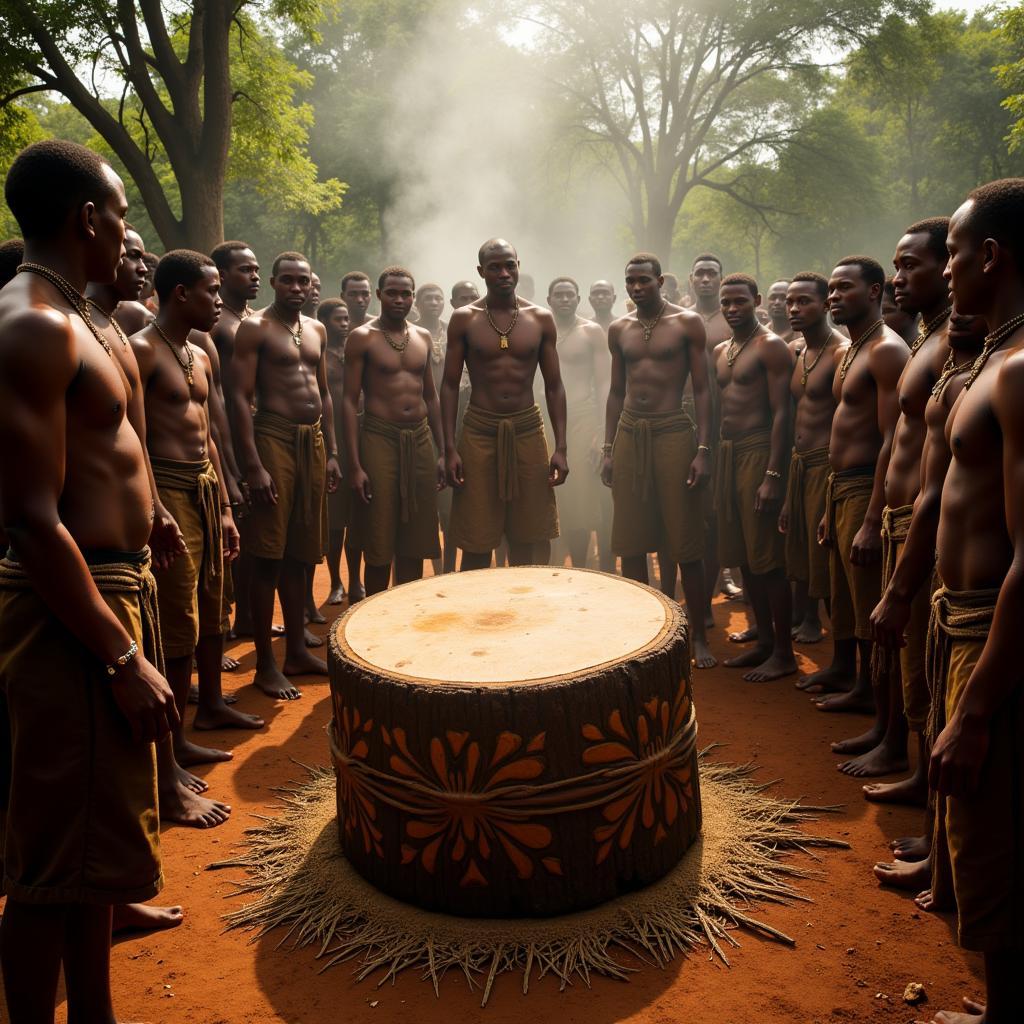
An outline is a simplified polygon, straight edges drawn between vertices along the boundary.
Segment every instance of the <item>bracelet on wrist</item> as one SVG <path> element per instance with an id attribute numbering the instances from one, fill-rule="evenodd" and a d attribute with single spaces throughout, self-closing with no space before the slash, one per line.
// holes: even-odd
<path id="1" fill-rule="evenodd" d="M 112 663 L 105 666 L 106 673 L 110 676 L 116 675 L 118 669 L 124 667 L 135 658 L 138 653 L 138 645 L 133 638 L 127 651 Z"/>
<path id="2" fill-rule="evenodd" d="M 697 449 L 698 453 L 703 452 L 711 453 L 712 450 L 710 446 L 706 444 L 698 444 Z"/>
<path id="3" fill-rule="evenodd" d="M 782 476 L 781 472 L 770 469 L 765 470 L 765 476 L 770 478 L 775 479 L 781 480 Z"/>
<path id="4" fill-rule="evenodd" d="M 613 445 L 610 443 L 604 443 L 601 447 L 601 452 L 605 455 L 609 455 L 613 449 Z"/>

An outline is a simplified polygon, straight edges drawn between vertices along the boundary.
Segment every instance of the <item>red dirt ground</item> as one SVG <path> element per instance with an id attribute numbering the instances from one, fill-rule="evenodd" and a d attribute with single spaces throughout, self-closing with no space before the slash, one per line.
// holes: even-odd
<path id="1" fill-rule="evenodd" d="M 844 804 L 843 811 L 810 827 L 849 842 L 849 851 L 822 851 L 821 865 L 828 877 L 800 884 L 811 903 L 763 909 L 764 918 L 798 940 L 792 949 L 742 933 L 729 970 L 699 952 L 662 970 L 643 967 L 627 983 L 598 978 L 560 993 L 554 980 L 535 981 L 525 998 L 515 975 L 500 977 L 486 1011 L 461 977 L 446 976 L 439 999 L 415 973 L 403 974 L 394 986 L 355 982 L 350 964 L 320 974 L 312 950 L 277 949 L 279 934 L 252 943 L 244 932 L 223 933 L 220 915 L 238 904 L 229 881 L 240 871 L 205 871 L 208 864 L 227 857 L 257 814 L 273 814 L 274 788 L 303 777 L 302 764 L 328 763 L 324 727 L 331 712 L 327 679 L 302 682 L 303 699 L 275 706 L 250 685 L 254 660 L 250 643 L 231 647 L 243 668 L 225 676 L 225 690 L 239 690 L 240 708 L 266 716 L 269 727 L 258 733 L 227 732 L 204 735 L 204 741 L 234 749 L 234 761 L 200 770 L 215 795 L 235 808 L 228 824 L 207 832 L 168 827 L 163 836 L 167 885 L 158 902 L 184 904 L 186 921 L 175 931 L 117 941 L 112 954 L 113 989 L 121 1020 L 169 1024 L 240 1024 L 345 1022 L 349 1024 L 431 1024 L 454 1020 L 512 1024 L 528 1019 L 537 1024 L 643 1024 L 781 1022 L 906 1022 L 929 1017 L 936 1008 L 959 1008 L 961 996 L 984 994 L 979 959 L 955 948 L 952 921 L 918 912 L 908 896 L 880 889 L 869 869 L 874 861 L 888 858 L 887 839 L 921 831 L 921 811 L 870 805 L 861 798 L 860 783 L 837 772 L 827 742 L 863 731 L 864 717 L 818 713 L 788 679 L 768 684 L 745 683 L 737 670 L 720 668 L 695 674 L 694 689 L 702 743 L 722 742 L 719 759 L 759 764 L 763 780 L 779 779 L 776 792 L 817 805 Z M 726 632 L 745 625 L 745 605 L 717 602 L 713 647 L 719 658 L 727 653 Z M 929 1001 L 916 1011 L 901 999 L 907 981 L 923 982 Z M 799 650 L 802 668 L 809 671 L 831 652 L 829 641 Z M 317 597 L 326 598 L 326 574 L 319 568 Z"/>

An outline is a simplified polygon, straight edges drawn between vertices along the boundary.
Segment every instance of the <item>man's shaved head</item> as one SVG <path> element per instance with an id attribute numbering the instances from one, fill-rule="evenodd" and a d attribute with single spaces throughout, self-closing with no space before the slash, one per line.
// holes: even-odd
<path id="1" fill-rule="evenodd" d="M 485 265 L 487 257 L 497 252 L 510 251 L 518 258 L 517 250 L 507 240 L 500 238 L 492 238 L 483 244 L 480 248 L 478 254 L 478 260 L 481 267 Z"/>

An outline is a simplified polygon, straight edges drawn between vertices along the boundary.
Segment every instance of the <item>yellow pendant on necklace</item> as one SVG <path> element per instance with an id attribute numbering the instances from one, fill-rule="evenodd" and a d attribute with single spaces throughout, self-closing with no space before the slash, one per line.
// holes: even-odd
<path id="1" fill-rule="evenodd" d="M 500 335 L 500 349 L 509 349 L 509 340 L 508 336 L 503 334 L 504 335 Z"/>

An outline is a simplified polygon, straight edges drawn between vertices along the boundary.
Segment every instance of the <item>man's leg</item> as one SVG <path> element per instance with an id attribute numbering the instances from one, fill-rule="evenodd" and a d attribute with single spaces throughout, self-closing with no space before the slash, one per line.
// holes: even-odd
<path id="1" fill-rule="evenodd" d="M 250 590 L 253 634 L 256 657 L 256 669 L 253 681 L 256 686 L 268 695 L 277 699 L 289 700 L 299 698 L 302 694 L 280 671 L 273 651 L 271 631 L 275 596 L 282 571 L 282 561 L 267 559 L 253 559 L 253 570 Z M 303 629 L 300 598 L 300 611 L 299 632 L 301 637 Z"/>
<path id="2" fill-rule="evenodd" d="M 332 605 L 342 604 L 345 596 L 345 592 L 341 577 L 341 557 L 344 544 L 345 530 L 330 530 L 329 539 L 327 561 L 330 583 L 330 591 L 327 602 Z"/>
<path id="3" fill-rule="evenodd" d="M 590 537 L 590 532 L 583 529 L 575 529 L 566 533 L 566 543 L 568 547 L 572 567 L 586 568 Z"/>
<path id="4" fill-rule="evenodd" d="M 678 563 L 666 552 L 657 551 L 660 590 L 668 598 L 675 600 L 677 591 Z"/>
<path id="5" fill-rule="evenodd" d="M 315 566 L 311 565 L 307 569 L 307 587 L 305 599 L 305 610 L 304 617 L 309 623 L 318 624 L 325 624 L 327 620 L 320 610 L 316 603 L 314 592 Z"/>
<path id="6" fill-rule="evenodd" d="M 350 604 L 360 600 L 366 595 L 361 579 L 361 573 L 362 551 L 358 543 L 352 535 L 352 529 L 346 531 L 344 548 L 349 578 L 349 598 Z"/>
<path id="7" fill-rule="evenodd" d="M 310 653 L 305 635 L 304 609 L 308 574 L 311 567 L 306 563 L 290 558 L 286 555 L 281 565 L 278 588 L 281 600 L 285 630 L 286 651 L 282 671 L 284 676 L 311 674 L 327 674 L 327 666 L 323 660 Z"/>
<path id="8" fill-rule="evenodd" d="M 460 567 L 460 571 L 468 571 L 487 568 L 491 567 L 492 551 L 482 553 L 463 550 Z"/>
<path id="9" fill-rule="evenodd" d="M 220 633 L 199 637 L 195 656 L 198 680 L 198 707 L 193 725 L 196 730 L 206 730 L 226 728 L 259 729 L 265 724 L 262 718 L 236 710 L 226 703 L 222 690 L 222 656 L 224 644 L 224 635 Z"/>
<path id="10" fill-rule="evenodd" d="M 868 714 L 875 714 L 875 701 L 873 693 L 870 662 L 872 645 L 870 641 L 856 639 L 853 641 L 859 660 L 859 665 L 854 680 L 853 686 L 850 690 L 817 698 L 814 702 L 820 710 L 832 712 L 852 712 Z M 855 751 L 835 749 L 838 745 L 834 744 L 833 748 L 838 754 Z M 883 730 L 879 730 L 876 744 L 881 737 Z"/>
<path id="11" fill-rule="evenodd" d="M 6 1001 L 12 1024 L 53 1024 L 56 996 L 65 944 L 67 919 L 71 908 L 67 905 L 31 904 L 8 896 L 0 928 L 0 961 L 2 965 Z M 106 941 L 106 955 L 109 960 L 109 934 Z M 106 977 L 109 986 L 109 967 Z M 108 1019 L 110 1013 L 108 996 Z"/>
<path id="12" fill-rule="evenodd" d="M 647 584 L 649 579 L 647 560 L 646 554 L 631 556 L 621 556 L 621 567 L 623 577 Z"/>
<path id="13" fill-rule="evenodd" d="M 364 573 L 366 595 L 370 596 L 387 590 L 390 583 L 392 568 L 390 563 L 383 565 L 372 565 L 366 562 Z"/>
<path id="14" fill-rule="evenodd" d="M 548 565 L 550 561 L 551 544 L 549 540 L 536 543 L 508 543 L 508 562 L 509 566 L 542 565 Z"/>
<path id="15" fill-rule="evenodd" d="M 838 764 L 839 771 L 857 777 L 885 775 L 905 771 L 908 767 L 908 744 L 909 730 L 904 710 L 902 680 L 897 661 L 896 668 L 884 676 L 873 689 L 876 707 L 876 722 L 863 736 L 832 745 L 835 751 L 840 753 L 849 752 L 861 755 Z M 872 746 L 859 750 L 854 748 L 875 738 Z"/>
<path id="16" fill-rule="evenodd" d="M 748 566 L 742 566 L 743 574 L 754 618 L 754 628 L 757 633 L 755 646 L 742 654 L 725 660 L 724 665 L 728 667 L 751 667 L 761 665 L 770 655 L 773 648 L 773 633 L 771 607 L 768 594 L 767 577 L 751 573 Z"/>
<path id="17" fill-rule="evenodd" d="M 397 585 L 422 579 L 424 567 L 422 559 L 398 556 L 395 561 L 395 581 Z"/>
<path id="18" fill-rule="evenodd" d="M 166 658 L 165 674 L 173 692 L 179 715 L 179 724 L 172 733 L 174 757 L 178 765 L 186 767 L 204 763 L 212 763 L 230 760 L 232 755 L 228 752 L 199 746 L 185 739 L 184 732 L 184 719 L 194 652 L 183 656 Z"/>
<path id="19" fill-rule="evenodd" d="M 713 668 L 717 663 L 707 644 L 706 624 L 699 610 L 705 606 L 706 582 L 704 575 L 704 562 L 700 560 L 679 565 L 687 608 L 690 613 L 689 618 L 694 660 L 698 668 Z M 692 610 L 698 610 L 695 615 Z M 675 572 L 673 563 L 673 577 Z"/>
<path id="20" fill-rule="evenodd" d="M 795 624 L 792 633 L 795 642 L 809 644 L 818 642 L 822 639 L 823 633 L 819 610 L 819 599 L 810 597 L 808 591 L 808 583 L 804 581 L 794 581 L 793 586 L 793 620 Z"/>
<path id="21" fill-rule="evenodd" d="M 744 566 L 744 578 L 752 595 L 757 594 L 758 600 L 766 602 L 770 622 L 772 647 L 769 657 L 743 676 L 750 681 L 769 681 L 795 672 L 797 667 L 792 647 L 792 598 L 790 586 L 783 570 L 779 568 L 765 574 L 755 574 Z M 761 627 L 761 619 L 755 607 L 759 631 Z"/>
<path id="22" fill-rule="evenodd" d="M 238 557 L 231 565 L 230 570 L 233 574 L 235 597 L 235 618 L 232 633 L 238 637 L 253 636 L 253 619 L 251 605 L 251 590 L 255 560 L 245 552 L 243 547 Z"/>
<path id="23" fill-rule="evenodd" d="M 110 906 L 72 905 L 68 911 L 65 931 L 64 968 L 69 1024 L 111 1024 L 115 1021 L 109 985 L 112 914 Z"/>
<path id="24" fill-rule="evenodd" d="M 968 999 L 963 1000 L 964 1012 L 940 1011 L 933 1017 L 933 1024 L 1014 1024 L 1024 1019 L 1024 1001 L 1016 978 L 1023 950 L 1004 950 L 984 954 L 986 984 L 986 1004 L 981 1004 Z"/>

